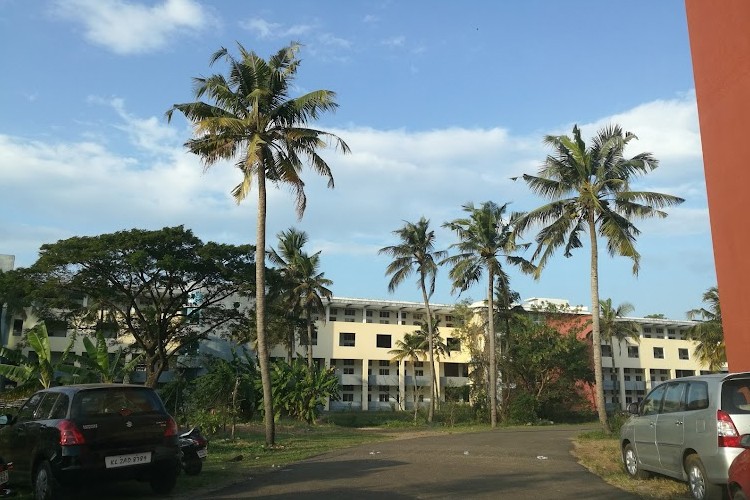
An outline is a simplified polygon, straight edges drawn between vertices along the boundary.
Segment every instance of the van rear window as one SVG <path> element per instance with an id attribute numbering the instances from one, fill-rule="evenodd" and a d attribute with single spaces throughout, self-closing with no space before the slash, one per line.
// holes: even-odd
<path id="1" fill-rule="evenodd" d="M 74 414 L 79 417 L 85 417 L 115 415 L 127 416 L 136 414 L 163 411 L 161 402 L 153 391 L 143 388 L 106 388 L 81 391 L 74 397 Z"/>
<path id="2" fill-rule="evenodd" d="M 750 414 L 750 379 L 732 379 L 724 382 L 722 386 L 722 409 L 731 414 L 736 413 L 745 413 Z"/>

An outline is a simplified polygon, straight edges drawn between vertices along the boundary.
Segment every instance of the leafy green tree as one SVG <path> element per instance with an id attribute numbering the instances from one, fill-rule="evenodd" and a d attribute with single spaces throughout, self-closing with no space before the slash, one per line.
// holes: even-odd
<path id="1" fill-rule="evenodd" d="M 327 287 L 332 285 L 332 281 L 324 277 L 324 273 L 319 273 L 320 261 L 320 252 L 310 255 L 302 250 L 308 239 L 306 232 L 291 228 L 278 234 L 280 251 L 272 249 L 269 253 L 269 259 L 272 264 L 279 266 L 290 292 L 289 302 L 294 309 L 303 309 L 306 323 L 306 339 L 308 366 L 313 367 L 313 353 L 312 342 L 314 330 L 314 324 L 312 315 L 315 311 L 321 314 L 324 310 L 323 298 L 330 302 L 333 295 L 332 291 Z"/>
<path id="2" fill-rule="evenodd" d="M 488 422 L 489 418 L 488 396 L 489 392 L 488 383 L 488 352 L 486 346 L 486 328 L 485 321 L 477 321 L 476 311 L 467 299 L 456 304 L 452 312 L 454 323 L 454 336 L 458 338 L 463 349 L 470 354 L 469 368 L 469 398 L 472 403 L 477 419 Z"/>
<path id="3" fill-rule="evenodd" d="M 435 281 L 438 270 L 437 261 L 445 256 L 447 252 L 435 250 L 435 232 L 429 228 L 429 221 L 422 216 L 417 223 L 405 222 L 404 226 L 392 232 L 400 239 L 398 244 L 381 248 L 378 253 L 392 256 L 393 260 L 386 269 L 386 275 L 392 275 L 388 287 L 389 292 L 393 293 L 399 285 L 413 274 L 417 274 L 417 283 L 421 292 L 426 311 L 427 323 L 427 331 L 434 331 L 433 318 L 430 305 L 430 299 L 434 293 Z M 430 370 L 433 375 L 431 379 L 431 395 L 428 413 L 428 422 L 432 422 L 436 403 L 435 367 L 433 337 L 429 336 L 428 341 L 429 345 L 428 350 Z"/>
<path id="4" fill-rule="evenodd" d="M 726 361 L 726 352 L 723 331 L 721 310 L 719 298 L 719 292 L 717 287 L 710 287 L 703 295 L 703 301 L 708 307 L 693 309 L 687 312 L 688 319 L 700 321 L 688 330 L 688 339 L 696 341 L 695 354 L 699 361 L 707 366 L 712 371 L 720 371 Z"/>
<path id="5" fill-rule="evenodd" d="M 194 126 L 195 136 L 184 144 L 191 152 L 201 157 L 207 168 L 225 160 L 234 160 L 244 179 L 231 191 L 238 204 L 247 197 L 253 182 L 257 184 L 258 198 L 256 236 L 256 321 L 258 352 L 265 408 L 266 444 L 275 444 L 274 416 L 266 330 L 265 282 L 266 213 L 266 182 L 288 186 L 295 192 L 297 213 L 301 218 L 306 206 L 304 183 L 299 175 L 306 159 L 315 172 L 328 178 L 328 187 L 333 187 L 332 171 L 317 151 L 331 141 L 345 153 L 350 150 L 345 142 L 333 134 L 306 126 L 325 112 L 336 110 L 335 93 L 329 90 L 316 90 L 294 98 L 290 94 L 300 62 L 297 55 L 300 45 L 294 42 L 266 60 L 238 44 L 239 58 L 232 56 L 226 48 L 218 49 L 211 58 L 211 64 L 223 59 L 230 65 L 228 76 L 219 74 L 195 78 L 195 97 L 199 101 L 174 105 L 166 114 L 169 121 L 174 111 L 180 111 Z M 210 102 L 200 101 L 205 95 Z"/>
<path id="6" fill-rule="evenodd" d="M 601 128 L 588 147 L 583 140 L 578 126 L 574 126 L 572 135 L 546 136 L 544 142 L 555 151 L 548 156 L 536 176 L 524 174 L 523 178 L 532 192 L 551 201 L 527 213 L 516 222 L 516 231 L 519 235 L 534 227 L 543 226 L 536 237 L 537 246 L 531 260 L 536 262 L 536 279 L 557 250 L 562 247 L 567 258 L 574 250 L 583 246 L 582 235 L 588 233 L 590 249 L 590 279 L 592 311 L 599 312 L 599 238 L 606 240 L 609 255 L 629 257 L 632 261 L 634 275 L 639 271 L 640 255 L 635 247 L 636 239 L 640 233 L 632 220 L 667 216 L 661 208 L 683 203 L 683 198 L 660 193 L 630 190 L 632 180 L 657 168 L 659 162 L 649 153 L 641 153 L 629 158 L 624 156 L 625 148 L 636 136 L 614 125 Z M 601 358 L 601 335 L 599 314 L 593 314 L 592 333 L 596 389 L 596 401 L 600 423 L 605 431 L 609 431 L 604 403 Z"/>
<path id="7" fill-rule="evenodd" d="M 190 231 L 180 226 L 151 231 L 136 229 L 92 237 L 75 237 L 42 246 L 39 259 L 32 267 L 43 282 L 52 283 L 70 296 L 89 297 L 96 308 L 111 311 L 111 318 L 117 322 L 117 330 L 125 341 L 132 339 L 135 348 L 142 353 L 146 369 L 146 384 L 152 388 L 178 351 L 215 332 L 222 332 L 243 319 L 248 312 L 239 307 L 233 307 L 231 299 L 252 285 L 252 247 L 204 243 Z M 77 309 L 71 304 L 72 314 L 86 314 L 88 301 L 82 305 L 79 301 Z"/>
<path id="8" fill-rule="evenodd" d="M 662 313 L 655 313 L 651 314 L 648 314 L 643 317 L 645 318 L 662 319 L 666 319 L 666 316 Z"/>
<path id="9" fill-rule="evenodd" d="M 416 371 L 416 363 L 424 359 L 425 354 L 424 345 L 424 339 L 414 333 L 406 333 L 402 340 L 397 340 L 395 349 L 388 351 L 393 356 L 392 361 L 411 360 L 412 362 L 413 395 L 414 413 L 414 421 L 416 424 L 418 411 L 418 395 Z"/>
<path id="10" fill-rule="evenodd" d="M 123 348 L 119 347 L 114 353 L 110 353 L 110 348 L 102 330 L 95 333 L 96 344 L 87 336 L 82 340 L 87 356 L 78 356 L 76 359 L 84 371 L 80 382 L 88 381 L 92 382 L 111 383 L 124 381 L 141 360 L 141 355 L 132 356 L 130 360 L 126 360 L 126 354 Z"/>
<path id="11" fill-rule="evenodd" d="M 503 359 L 504 368 L 510 379 L 509 382 L 517 387 L 516 391 L 531 395 L 536 403 L 532 406 L 536 412 L 552 406 L 570 405 L 578 399 L 575 389 L 579 381 L 590 382 L 593 378 L 587 344 L 577 338 L 580 329 L 573 328 L 567 333 L 555 327 L 556 321 L 538 323 L 532 320 L 528 314 L 515 314 L 512 320 L 511 337 L 507 354 Z"/>
<path id="12" fill-rule="evenodd" d="M 337 376 L 332 368 L 320 368 L 316 366 L 310 367 L 299 360 L 295 360 L 291 364 L 281 361 L 274 362 L 272 366 L 272 381 L 275 413 L 274 418 L 279 419 L 283 411 L 291 417 L 311 424 L 314 423 L 328 400 L 339 400 L 340 384 Z"/>
<path id="13" fill-rule="evenodd" d="M 465 291 L 480 280 L 483 274 L 487 272 L 487 341 L 489 370 L 490 421 L 493 428 L 497 425 L 497 372 L 493 290 L 496 278 L 504 273 L 501 260 L 519 267 L 526 272 L 532 272 L 533 268 L 528 262 L 514 254 L 529 245 L 517 244 L 513 229 L 516 214 L 511 214 L 510 218 L 505 218 L 507 204 L 500 205 L 487 201 L 476 207 L 471 203 L 464 205 L 463 209 L 469 216 L 446 222 L 443 226 L 457 233 L 459 242 L 450 246 L 458 252 L 441 261 L 452 266 L 449 275 L 453 283 L 454 290 Z"/>
<path id="14" fill-rule="evenodd" d="M 622 342 L 629 340 L 636 342 L 640 342 L 640 330 L 636 322 L 621 319 L 635 310 L 633 305 L 626 302 L 614 307 L 611 298 L 600 301 L 600 320 L 601 340 L 609 343 L 613 349 L 612 356 L 612 370 L 619 381 L 619 377 L 615 361 L 614 350 L 616 344 L 618 348 L 618 354 L 622 355 Z"/>
<path id="15" fill-rule="evenodd" d="M 19 350 L 12 350 L 6 347 L 0 347 L 0 356 L 8 362 L 0 364 L 0 375 L 4 376 L 17 384 L 14 393 L 25 394 L 41 388 L 49 388 L 62 377 L 69 381 L 74 379 L 75 369 L 68 361 L 70 351 L 76 339 L 72 337 L 68 346 L 57 361 L 53 361 L 47 329 L 44 322 L 40 322 L 26 333 L 26 342 L 34 354 L 34 357 L 25 355 Z"/>

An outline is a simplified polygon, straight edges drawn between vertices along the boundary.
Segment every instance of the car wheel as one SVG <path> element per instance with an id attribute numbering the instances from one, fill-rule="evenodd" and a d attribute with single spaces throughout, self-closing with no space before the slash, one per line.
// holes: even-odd
<path id="1" fill-rule="evenodd" d="M 175 465 L 173 466 L 168 466 L 158 467 L 154 472 L 150 480 L 151 489 L 156 493 L 161 495 L 165 495 L 171 492 L 175 486 L 179 472 L 179 467 Z"/>
<path id="2" fill-rule="evenodd" d="M 197 475 L 201 472 L 202 468 L 202 461 L 199 457 L 195 457 L 188 459 L 184 460 L 183 465 L 184 472 L 188 475 Z"/>
<path id="3" fill-rule="evenodd" d="M 33 491 L 35 500 L 57 500 L 63 498 L 62 487 L 54 476 L 49 462 L 45 460 L 38 464 L 34 474 Z"/>
<path id="4" fill-rule="evenodd" d="M 714 484 L 709 482 L 706 475 L 705 469 L 698 455 L 693 454 L 688 456 L 685 462 L 685 468 L 688 478 L 689 491 L 692 497 L 696 500 L 719 500 L 723 498 L 724 494 L 724 488 L 720 485 Z"/>
<path id="5" fill-rule="evenodd" d="M 651 474 L 647 471 L 641 469 L 635 448 L 630 442 L 623 449 L 623 461 L 626 473 L 633 478 L 640 479 L 645 479 L 649 478 Z"/>

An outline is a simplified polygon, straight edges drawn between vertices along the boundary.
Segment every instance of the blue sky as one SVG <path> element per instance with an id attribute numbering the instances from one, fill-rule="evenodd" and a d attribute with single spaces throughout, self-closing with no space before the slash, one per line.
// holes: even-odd
<path id="1" fill-rule="evenodd" d="M 510 202 L 513 210 L 529 210 L 544 203 L 511 177 L 535 172 L 548 152 L 541 142 L 545 135 L 569 133 L 579 123 L 587 139 L 601 126 L 616 122 L 639 137 L 627 153 L 652 152 L 661 162 L 659 169 L 638 181 L 634 187 L 679 195 L 688 201 L 670 210 L 668 219 L 640 222 L 641 274 L 633 277 L 629 260 L 602 255 L 600 273 L 601 297 L 634 304 L 636 317 L 659 312 L 683 320 L 687 310 L 700 306 L 702 292 L 716 284 L 689 45 L 683 0 L 635 0 L 628 2 L 530 0 L 522 2 L 385 1 L 253 2 L 178 0 L 139 1 L 133 0 L 0 0 L 0 42 L 5 69 L 0 91 L 0 253 L 16 255 L 16 266 L 32 265 L 40 245 L 77 235 L 94 235 L 125 229 L 185 225 L 205 240 L 240 244 L 255 241 L 255 191 L 238 207 L 229 196 L 240 175 L 227 163 L 203 173 L 199 160 L 183 148 L 191 130 L 180 115 L 167 125 L 163 114 L 172 104 L 192 100 L 192 78 L 225 71 L 225 65 L 208 66 L 210 55 L 222 45 L 236 53 L 236 41 L 266 58 L 294 39 L 303 43 L 297 83 L 299 93 L 322 88 L 336 91 L 340 110 L 323 117 L 316 126 L 334 132 L 350 144 L 352 155 L 325 152 L 336 182 L 335 190 L 326 189 L 324 180 L 306 170 L 308 208 L 301 222 L 296 219 L 293 200 L 287 189 L 269 191 L 268 243 L 275 246 L 277 233 L 293 225 L 309 233 L 309 251 L 323 251 L 323 269 L 337 296 L 420 301 L 416 285 L 410 280 L 392 294 L 387 293 L 386 258 L 376 250 L 395 243 L 392 231 L 425 215 L 436 229 L 440 249 L 455 242 L 454 236 L 439 226 L 462 215 L 461 206 L 468 202 Z M 563 298 L 575 305 L 590 305 L 588 246 L 568 260 L 559 254 L 536 281 L 511 270 L 513 288 L 524 297 Z M 445 303 L 457 300 L 443 269 L 433 301 Z M 459 298 L 482 299 L 482 284 Z"/>

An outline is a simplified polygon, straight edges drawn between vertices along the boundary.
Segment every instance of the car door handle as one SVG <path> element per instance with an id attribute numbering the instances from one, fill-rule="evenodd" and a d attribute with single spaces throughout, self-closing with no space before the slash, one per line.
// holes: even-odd
<path id="1" fill-rule="evenodd" d="M 654 427 L 655 426 L 655 422 L 651 421 L 649 421 L 649 425 L 650 427 Z"/>
<path id="2" fill-rule="evenodd" d="M 683 421 L 677 421 L 676 420 L 675 425 L 679 426 L 683 425 Z"/>

